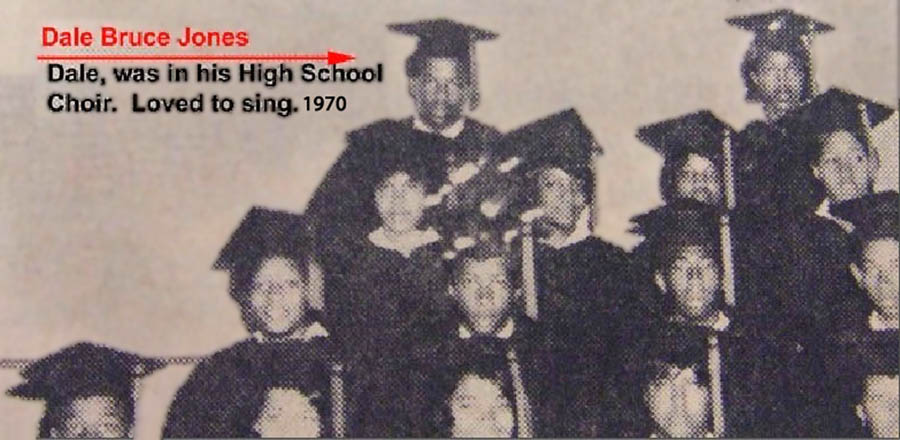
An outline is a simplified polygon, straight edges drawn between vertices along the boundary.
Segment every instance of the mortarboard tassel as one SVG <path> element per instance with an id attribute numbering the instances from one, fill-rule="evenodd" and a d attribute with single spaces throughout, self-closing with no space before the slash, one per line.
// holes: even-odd
<path id="1" fill-rule="evenodd" d="M 524 293 L 525 315 L 534 320 L 538 320 L 538 308 L 534 253 L 534 245 L 533 228 L 531 222 L 527 222 L 523 225 L 522 250 L 522 285 Z"/>
<path id="2" fill-rule="evenodd" d="M 720 231 L 723 273 L 723 288 L 725 303 L 730 307 L 735 307 L 736 301 L 731 233 L 729 212 L 736 206 L 731 136 L 730 130 L 725 129 L 723 143 L 723 179 L 725 186 L 725 204 L 726 210 L 720 217 Z"/>
<path id="3" fill-rule="evenodd" d="M 470 110 L 474 110 L 480 105 L 480 94 L 478 84 L 478 78 L 475 54 L 474 44 L 470 43 L 468 48 L 469 62 L 469 83 L 470 87 L 469 100 L 469 106 Z"/>
<path id="4" fill-rule="evenodd" d="M 325 286 L 324 285 L 324 275 L 320 265 L 316 262 L 314 258 L 309 258 L 308 263 L 308 276 L 311 294 L 309 300 L 309 304 L 312 309 L 322 312 L 325 308 L 324 299 Z"/>
<path id="5" fill-rule="evenodd" d="M 718 438 L 723 436 L 725 429 L 725 413 L 722 387 L 721 356 L 718 336 L 715 332 L 711 332 L 708 337 L 708 370 L 710 378 L 710 387 L 713 430 L 713 435 Z"/>
<path id="6" fill-rule="evenodd" d="M 516 408 L 517 430 L 517 438 L 530 438 L 534 437 L 531 405 L 526 394 L 517 357 L 513 348 L 510 348 L 507 352 L 507 359 L 508 359 L 515 399 Z"/>
<path id="7" fill-rule="evenodd" d="M 337 362 L 333 362 L 331 366 L 330 385 L 330 392 L 331 398 L 333 438 L 343 438 L 346 434 L 346 423 L 345 404 L 344 387 L 342 374 L 343 370 L 343 366 Z"/>

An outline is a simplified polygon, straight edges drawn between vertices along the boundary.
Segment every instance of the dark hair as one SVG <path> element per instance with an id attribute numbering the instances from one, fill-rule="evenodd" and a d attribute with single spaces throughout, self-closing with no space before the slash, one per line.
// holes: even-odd
<path id="1" fill-rule="evenodd" d="M 72 398 L 60 399 L 52 399 L 47 402 L 45 411 L 39 422 L 38 433 L 39 438 L 52 438 L 51 430 L 56 429 L 60 429 L 67 420 L 73 417 L 79 417 L 79 415 L 74 413 L 72 407 L 72 403 L 77 399 L 93 396 L 77 396 Z M 125 429 L 128 430 L 133 426 L 134 418 L 134 401 L 130 397 L 125 399 L 109 394 L 104 394 L 99 396 L 112 400 L 121 412 L 123 419 Z"/>
<path id="2" fill-rule="evenodd" d="M 767 56 L 773 52 L 782 52 L 788 55 L 796 64 L 803 74 L 801 100 L 805 101 L 813 97 L 815 86 L 811 56 L 807 47 L 799 37 L 793 37 L 779 34 L 774 36 L 766 37 L 757 37 L 750 45 L 745 55 L 740 68 L 746 91 L 745 99 L 749 102 L 760 102 L 762 97 L 760 92 L 751 75 L 759 71 Z"/>
<path id="3" fill-rule="evenodd" d="M 677 191 L 677 178 L 684 168 L 689 158 L 692 154 L 702 157 L 712 162 L 716 170 L 721 170 L 723 166 L 721 158 L 717 155 L 710 157 L 697 153 L 690 153 L 674 160 L 665 160 L 661 169 L 660 176 L 660 192 L 664 201 L 668 203 L 679 198 Z M 716 173 L 721 187 L 722 181 L 722 177 L 721 173 Z"/>
<path id="4" fill-rule="evenodd" d="M 498 244 L 491 245 L 479 244 L 474 247 L 462 250 L 458 254 L 450 263 L 450 282 L 454 284 L 460 281 L 460 278 L 471 262 L 481 262 L 492 259 L 500 259 L 503 272 L 505 275 L 510 289 L 514 290 L 519 288 L 521 284 L 521 263 L 518 257 L 519 253 L 514 251 L 495 249 L 494 246 L 502 246 Z"/>
<path id="5" fill-rule="evenodd" d="M 474 362 L 459 369 L 436 385 L 437 393 L 433 396 L 437 398 L 431 412 L 431 421 L 433 425 L 432 434 L 442 437 L 449 438 L 452 433 L 453 417 L 451 409 L 451 400 L 454 393 L 465 376 L 474 376 L 489 381 L 499 388 L 503 397 L 507 399 L 510 404 L 510 408 L 515 418 L 516 413 L 515 408 L 516 402 L 509 371 L 505 363 L 499 362 Z M 514 423 L 516 428 L 519 423 Z"/>

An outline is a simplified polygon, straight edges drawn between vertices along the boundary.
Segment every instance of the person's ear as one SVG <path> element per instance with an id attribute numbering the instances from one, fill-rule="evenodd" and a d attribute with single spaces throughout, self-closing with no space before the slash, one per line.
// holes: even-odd
<path id="1" fill-rule="evenodd" d="M 667 290 L 667 288 L 664 276 L 660 270 L 656 270 L 654 274 L 654 280 L 657 286 L 660 290 L 661 292 L 665 293 Z"/>
<path id="2" fill-rule="evenodd" d="M 849 266 L 850 271 L 853 277 L 857 284 L 860 288 L 864 288 L 864 275 L 862 271 L 859 266 L 855 263 L 851 263 Z"/>
<path id="3" fill-rule="evenodd" d="M 867 416 L 863 407 L 860 403 L 855 406 L 855 412 L 857 416 L 860 420 L 863 426 L 867 426 L 868 422 Z"/>
<path id="4" fill-rule="evenodd" d="M 821 168 L 818 164 L 814 163 L 811 166 L 812 173 L 816 180 L 821 181 L 823 180 L 822 172 Z"/>

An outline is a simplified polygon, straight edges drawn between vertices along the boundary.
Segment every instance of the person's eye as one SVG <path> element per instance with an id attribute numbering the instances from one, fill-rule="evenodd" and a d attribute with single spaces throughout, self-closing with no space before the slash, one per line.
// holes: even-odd
<path id="1" fill-rule="evenodd" d="M 301 287 L 301 284 L 300 280 L 293 279 L 295 280 L 289 280 L 287 284 L 289 288 L 297 288 Z"/>

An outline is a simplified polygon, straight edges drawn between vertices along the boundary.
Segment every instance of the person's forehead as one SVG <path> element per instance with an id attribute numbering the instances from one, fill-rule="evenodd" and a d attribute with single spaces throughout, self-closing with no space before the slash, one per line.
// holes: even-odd
<path id="1" fill-rule="evenodd" d="M 276 387 L 267 390 L 266 397 L 269 403 L 277 403 L 283 405 L 294 405 L 298 406 L 303 405 L 309 405 L 311 398 L 299 390 L 292 388 Z"/>
<path id="2" fill-rule="evenodd" d="M 475 374 L 464 374 L 458 383 L 456 397 L 461 398 L 488 397 L 496 397 L 501 395 L 499 387 L 494 381 Z"/>
<path id="3" fill-rule="evenodd" d="M 427 75 L 433 78 L 446 80 L 455 79 L 461 74 L 459 67 L 460 63 L 458 59 L 451 57 L 427 57 L 425 64 L 425 71 Z"/>
<path id="4" fill-rule="evenodd" d="M 121 402 L 117 399 L 111 396 L 103 395 L 80 396 L 72 400 L 69 405 L 76 417 L 82 418 L 86 420 L 94 419 L 102 416 L 119 415 L 121 406 Z"/>
<path id="5" fill-rule="evenodd" d="M 853 134 L 846 130 L 838 130 L 825 134 L 822 138 L 823 145 L 821 157 L 849 154 L 865 153 L 863 147 Z"/>
<path id="6" fill-rule="evenodd" d="M 256 278 L 272 278 L 295 277 L 299 275 L 291 260 L 285 257 L 279 256 L 273 256 L 265 259 L 260 266 L 255 275 Z"/>
<path id="7" fill-rule="evenodd" d="M 560 167 L 556 166 L 550 166 L 542 169 L 538 174 L 539 182 L 543 184 L 554 183 L 568 183 L 574 180 L 574 177 Z"/>
<path id="8" fill-rule="evenodd" d="M 896 258 L 900 249 L 900 243 L 897 239 L 888 237 L 882 237 L 868 240 L 865 242 L 864 249 L 867 257 L 892 257 Z"/>
<path id="9" fill-rule="evenodd" d="M 775 49 L 769 48 L 763 52 L 761 59 L 762 59 L 762 67 L 766 68 L 785 67 L 797 67 L 798 61 L 793 55 L 786 51 L 781 49 Z"/>
<path id="10" fill-rule="evenodd" d="M 504 258 L 500 256 L 483 259 L 468 258 L 463 265 L 463 272 L 468 276 L 482 278 L 489 278 L 504 274 Z"/>
<path id="11" fill-rule="evenodd" d="M 866 394 L 870 396 L 876 395 L 888 395 L 897 396 L 899 391 L 900 380 L 898 380 L 898 375 L 868 375 L 865 380 Z"/>
<path id="12" fill-rule="evenodd" d="M 675 262 L 706 262 L 712 259 L 708 247 L 702 245 L 692 244 L 682 246 L 679 251 Z"/>
<path id="13" fill-rule="evenodd" d="M 708 158 L 696 153 L 690 153 L 685 160 L 681 170 L 685 171 L 704 172 L 714 168 L 713 162 Z"/>

